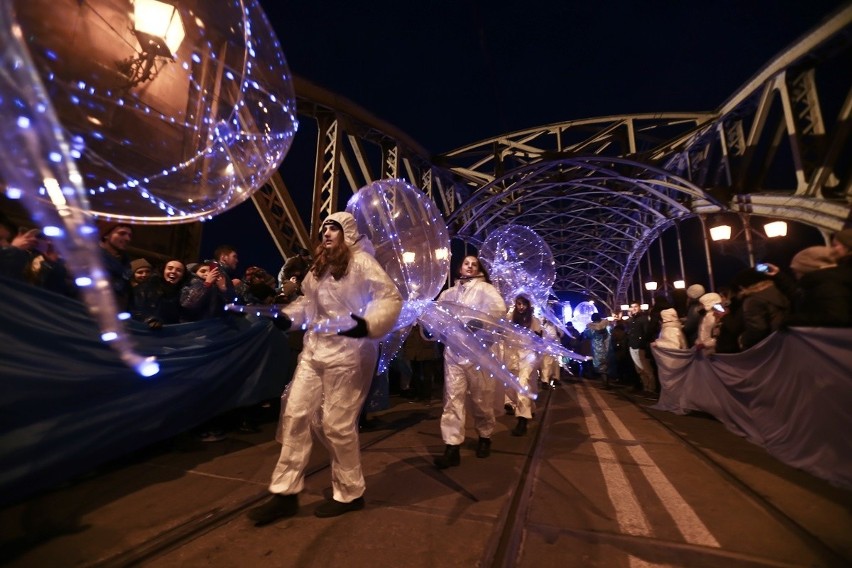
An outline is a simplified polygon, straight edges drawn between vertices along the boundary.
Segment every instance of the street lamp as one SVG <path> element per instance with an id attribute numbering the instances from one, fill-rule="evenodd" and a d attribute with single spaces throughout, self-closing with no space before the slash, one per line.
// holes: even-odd
<path id="1" fill-rule="evenodd" d="M 767 237 L 770 238 L 782 236 L 786 236 L 787 232 L 787 223 L 783 221 L 774 221 L 764 225 L 764 230 Z"/>
<path id="2" fill-rule="evenodd" d="M 128 78 L 128 88 L 155 78 L 159 70 L 156 66 L 157 58 L 174 61 L 177 51 L 185 36 L 185 30 L 179 13 L 176 6 L 155 0 L 134 0 L 133 32 L 138 41 L 140 51 L 135 55 L 116 63 L 117 69 Z"/>
<path id="3" fill-rule="evenodd" d="M 709 230 L 712 241 L 729 240 L 731 237 L 732 229 L 730 225 L 721 224 L 710 228 Z"/>

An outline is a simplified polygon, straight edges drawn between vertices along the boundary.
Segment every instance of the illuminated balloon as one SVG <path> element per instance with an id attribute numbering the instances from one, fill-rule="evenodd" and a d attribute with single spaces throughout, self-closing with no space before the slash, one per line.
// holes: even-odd
<path id="1" fill-rule="evenodd" d="M 449 237 L 445 221 L 436 205 L 417 188 L 400 179 L 379 180 L 360 189 L 348 202 L 346 210 L 355 217 L 360 233 L 368 237 L 375 249 L 375 257 L 395 283 L 405 302 L 409 304 L 424 300 L 432 300 L 440 291 L 446 282 L 450 265 L 449 250 Z M 401 324 L 410 325 L 417 316 L 410 312 L 401 318 Z"/>
<path id="2" fill-rule="evenodd" d="M 490 232 L 479 251 L 479 256 L 507 303 L 511 305 L 519 294 L 527 295 L 533 304 L 540 308 L 546 305 L 547 300 L 551 294 L 551 288 L 555 280 L 555 264 L 550 248 L 540 236 L 529 228 L 518 225 L 507 225 Z"/>
<path id="3" fill-rule="evenodd" d="M 198 3 L 193 10 L 150 0 L 136 0 L 135 4 L 96 0 L 72 3 L 32 0 L 0 3 L 0 179 L 9 198 L 20 199 L 34 221 L 51 240 L 73 274 L 81 296 L 100 325 L 102 339 L 112 345 L 124 361 L 145 377 L 158 372 L 155 360 L 137 354 L 120 321 L 130 314 L 118 314 L 102 262 L 92 215 L 133 223 L 177 223 L 210 216 L 244 201 L 273 174 L 289 148 L 297 125 L 290 74 L 278 43 L 257 2 Z M 169 28 L 155 31 L 141 12 L 144 7 L 166 15 Z"/>
<path id="4" fill-rule="evenodd" d="M 555 262 L 550 248 L 544 240 L 532 230 L 523 226 L 510 224 L 499 228 L 489 233 L 479 252 L 479 256 L 488 271 L 492 281 L 500 291 L 508 306 L 512 306 L 517 296 L 525 295 L 540 316 L 566 332 L 563 320 L 550 307 L 548 300 L 553 294 L 552 287 L 555 280 Z"/>
<path id="5" fill-rule="evenodd" d="M 576 330 L 582 333 L 586 327 L 591 321 L 591 316 L 599 311 L 593 302 L 589 301 L 579 302 L 574 309 L 572 321 Z"/>
<path id="6" fill-rule="evenodd" d="M 425 304 L 437 296 L 446 281 L 450 265 L 450 245 L 446 224 L 436 205 L 417 188 L 400 179 L 387 179 L 374 182 L 362 188 L 349 200 L 346 210 L 354 216 L 360 233 L 368 237 L 375 249 L 375 257 L 396 285 L 403 299 L 403 306 L 395 331 L 383 339 L 379 367 L 380 373 L 384 371 L 401 347 L 411 327 L 425 308 Z"/>
<path id="7" fill-rule="evenodd" d="M 178 223 L 220 213 L 248 199 L 277 170 L 289 148 L 297 126 L 295 100 L 290 74 L 277 38 L 256 1 L 183 2 L 91 0 L 58 3 L 53 0 L 17 0 L 12 2 L 22 35 L 61 130 L 80 171 L 91 213 L 134 223 Z"/>

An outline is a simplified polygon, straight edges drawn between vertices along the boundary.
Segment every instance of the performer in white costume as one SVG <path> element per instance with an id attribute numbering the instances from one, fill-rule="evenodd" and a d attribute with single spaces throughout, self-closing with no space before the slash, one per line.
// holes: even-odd
<path id="1" fill-rule="evenodd" d="M 538 368 L 540 357 L 533 349 L 506 346 L 504 350 L 504 359 L 510 372 L 518 376 L 522 385 L 528 387 L 534 387 L 535 379 L 533 378 Z M 514 308 L 510 317 L 514 324 L 526 328 L 540 336 L 542 335 L 541 321 L 533 315 L 533 310 L 529 298 L 523 295 L 518 295 L 515 300 Z M 514 413 L 517 417 L 517 425 L 512 431 L 513 436 L 522 436 L 526 434 L 528 420 L 532 420 L 532 401 L 527 397 L 512 392 L 511 403 L 514 408 Z"/>
<path id="2" fill-rule="evenodd" d="M 269 486 L 272 498 L 247 514 L 259 526 L 298 513 L 298 494 L 304 487 L 304 474 L 312 447 L 311 423 L 317 413 L 321 412 L 322 435 L 327 438 L 332 470 L 333 498 L 318 506 L 314 514 L 319 517 L 331 517 L 363 508 L 365 483 L 361 467 L 357 421 L 374 373 L 378 352 L 378 340 L 393 328 L 402 307 L 401 296 L 392 280 L 368 252 L 373 248 L 358 231 L 354 217 L 345 211 L 328 215 L 322 227 L 322 240 L 315 253 L 316 260 L 302 283 L 303 295 L 281 310 L 282 327 L 297 326 L 325 318 L 334 319 L 351 315 L 355 327 L 336 333 L 321 333 L 309 328 L 304 338 L 304 347 L 292 380 L 281 423 L 282 449 Z"/>
<path id="3" fill-rule="evenodd" d="M 557 358 L 550 355 L 543 355 L 541 365 L 541 387 L 554 387 L 559 384 L 560 372 L 560 366 Z M 561 339 L 564 334 L 556 325 L 547 320 L 542 320 L 542 337 L 554 343 L 560 343 Z"/>
<path id="4" fill-rule="evenodd" d="M 488 378 L 478 367 L 478 361 L 458 356 L 448 344 L 445 350 L 444 402 L 441 423 L 442 438 L 446 445 L 443 455 L 435 457 L 434 464 L 441 469 L 460 464 L 460 447 L 465 437 L 465 397 L 470 392 L 475 428 L 479 436 L 476 456 L 484 459 L 490 455 L 491 435 L 495 426 L 494 401 L 496 382 Z M 503 317 L 507 309 L 505 303 L 497 289 L 487 281 L 487 277 L 476 256 L 466 256 L 459 270 L 459 278 L 454 286 L 441 293 L 437 302 L 452 302 L 476 309 L 495 318 Z M 476 319 L 467 324 L 473 330 L 478 328 Z"/>

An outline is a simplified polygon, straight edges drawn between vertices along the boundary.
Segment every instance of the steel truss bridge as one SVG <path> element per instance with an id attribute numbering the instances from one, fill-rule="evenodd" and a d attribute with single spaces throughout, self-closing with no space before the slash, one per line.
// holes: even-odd
<path id="1" fill-rule="evenodd" d="M 562 122 L 509 133 L 433 156 L 399 130 L 340 97 L 297 78 L 296 82 L 297 106 L 303 125 L 309 117 L 317 126 L 312 207 L 310 227 L 317 228 L 322 218 L 339 209 L 351 193 L 379 178 L 404 178 L 430 196 L 443 212 L 453 237 L 477 247 L 491 230 L 509 223 L 525 225 L 541 235 L 552 249 L 557 268 L 555 291 L 581 291 L 610 306 L 623 303 L 643 256 L 664 231 L 686 219 L 725 211 L 795 221 L 818 228 L 826 236 L 852 224 L 852 196 L 850 128 L 852 124 L 852 5 L 848 5 L 769 62 L 714 112 L 619 115 Z M 252 198 L 283 255 L 289 257 L 297 246 L 309 247 L 310 235 L 279 173 Z"/>

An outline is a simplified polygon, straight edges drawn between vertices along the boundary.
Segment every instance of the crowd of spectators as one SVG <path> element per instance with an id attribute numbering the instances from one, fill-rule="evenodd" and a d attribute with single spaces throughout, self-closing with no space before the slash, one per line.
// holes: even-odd
<path id="1" fill-rule="evenodd" d="M 579 362 L 542 359 L 534 365 L 509 364 L 530 385 L 536 375 L 544 388 L 559 383 L 560 365 L 568 373 L 599 378 L 607 389 L 611 383 L 631 386 L 637 392 L 650 398 L 658 396 L 659 384 L 651 345 L 666 349 L 700 349 L 707 355 L 739 352 L 751 348 L 779 329 L 801 326 L 852 327 L 852 228 L 836 232 L 829 246 L 811 246 L 794 255 L 788 268 L 768 264 L 739 271 L 726 287 L 708 292 L 702 284 L 693 284 L 686 289 L 686 300 L 676 308 L 669 296 L 658 294 L 647 312 L 636 302 L 629 303 L 629 318 L 603 318 L 596 313 L 581 335 L 569 323 L 565 333 L 546 322 L 540 327 L 525 298 L 519 298 L 511 318 L 522 318 L 528 310 L 537 331 L 575 351 L 591 355 L 591 363 L 581 367 Z M 181 258 L 132 258 L 128 252 L 133 236 L 133 226 L 119 223 L 101 227 L 100 239 L 101 258 L 118 305 L 154 331 L 165 325 L 231 316 L 224 308 L 226 304 L 288 304 L 301 294 L 301 283 L 311 265 L 311 253 L 303 249 L 287 260 L 275 277 L 261 267 L 249 266 L 239 278 L 239 254 L 232 245 L 217 246 L 211 258 L 186 264 Z M 77 297 L 72 276 L 50 241 L 39 229 L 20 229 L 0 212 L 0 275 L 21 280 L 65 296 Z M 428 401 L 432 398 L 434 384 L 444 379 L 440 363 L 444 351 L 420 329 L 415 327 L 398 358 L 407 365 L 409 384 L 402 394 Z M 518 415 L 517 433 L 521 435 L 534 410 L 514 399 L 506 401 L 507 412 Z M 294 356 L 300 352 L 302 333 L 295 329 L 287 333 Z M 451 449 L 458 444 L 457 436 L 446 441 Z"/>

